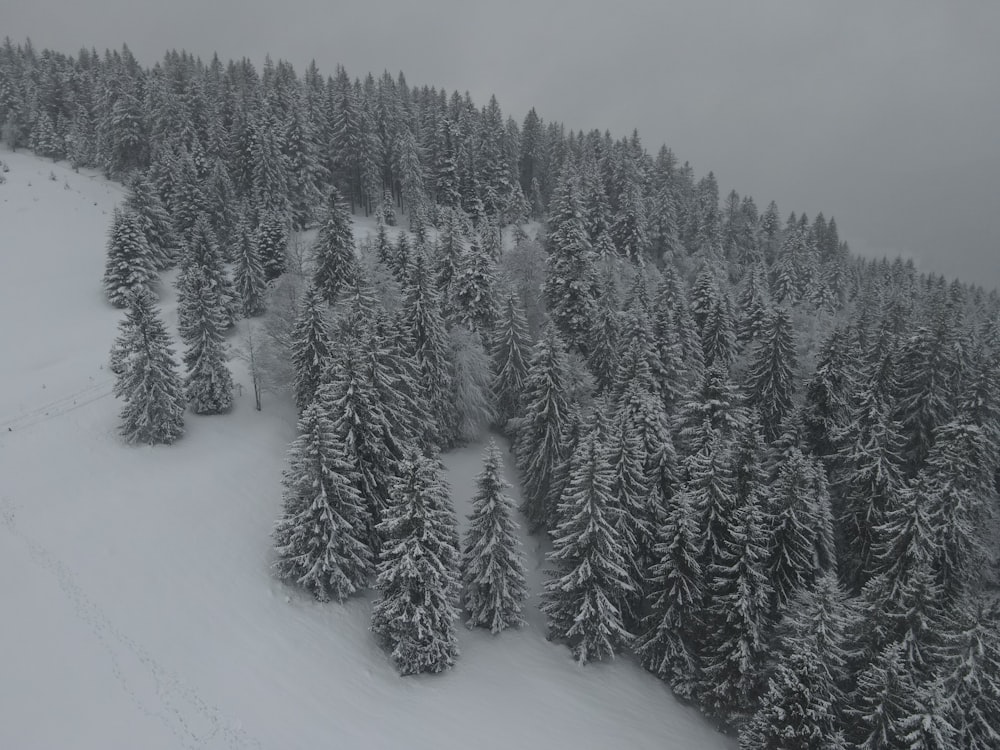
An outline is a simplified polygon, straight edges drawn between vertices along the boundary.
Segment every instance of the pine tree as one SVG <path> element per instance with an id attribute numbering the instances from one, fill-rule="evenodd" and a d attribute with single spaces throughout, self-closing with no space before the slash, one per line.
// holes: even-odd
<path id="1" fill-rule="evenodd" d="M 178 303 L 178 316 L 181 322 L 179 333 L 187 348 L 184 355 L 184 362 L 187 368 L 185 391 L 187 400 L 197 414 L 213 414 L 226 411 L 232 406 L 233 394 L 232 376 L 226 363 L 223 335 L 226 324 L 224 308 L 219 305 L 211 283 L 201 267 L 196 266 L 186 272 L 185 282 L 180 291 Z"/>
<path id="2" fill-rule="evenodd" d="M 454 388 L 451 400 L 454 412 L 456 441 L 476 441 L 495 418 L 490 391 L 491 380 L 490 363 L 479 335 L 458 324 L 448 332 L 450 371 Z"/>
<path id="3" fill-rule="evenodd" d="M 693 698 L 699 679 L 699 665 L 697 651 L 701 624 L 698 617 L 703 595 L 702 569 L 699 562 L 700 546 L 698 519 L 692 497 L 687 493 L 681 492 L 673 497 L 668 518 L 659 531 L 659 540 L 655 548 L 657 562 L 651 567 L 648 587 L 652 601 L 649 612 L 643 621 L 642 632 L 635 645 L 636 652 L 645 667 L 662 679 L 667 680 L 676 694 L 685 699 Z"/>
<path id="4" fill-rule="evenodd" d="M 943 671 L 945 675 L 944 693 L 951 698 L 956 734 L 954 746 L 975 750 L 987 750 L 996 746 L 1000 739 L 1000 610 L 997 605 L 979 601 L 972 605 L 969 612 L 962 614 L 963 621 L 953 640 L 954 653 Z"/>
<path id="5" fill-rule="evenodd" d="M 548 252 L 544 289 L 550 313 L 569 349 L 586 354 L 590 347 L 589 339 L 594 318 L 593 311 L 598 289 L 593 250 L 587 237 L 576 176 L 570 171 L 564 176 L 554 212 L 549 221 Z"/>
<path id="6" fill-rule="evenodd" d="M 853 614 L 849 601 L 832 573 L 825 573 L 811 586 L 798 590 L 786 610 L 775 639 L 774 655 L 775 667 L 768 681 L 768 688 L 755 714 L 740 734 L 741 748 L 795 747 L 827 750 L 829 739 L 835 736 L 840 725 L 846 699 L 842 689 L 848 677 L 850 658 L 847 629 Z"/>
<path id="7" fill-rule="evenodd" d="M 122 308 L 129 304 L 132 296 L 141 288 L 149 289 L 155 277 L 153 254 L 143 230 L 143 224 L 139 215 L 131 211 L 116 210 L 114 214 L 107 247 L 107 256 L 103 284 L 106 296 L 114 307 Z"/>
<path id="8" fill-rule="evenodd" d="M 566 641 L 580 664 L 614 655 L 628 646 L 632 637 L 626 630 L 618 603 L 624 593 L 633 589 L 627 572 L 622 541 L 614 526 L 614 498 L 612 492 L 612 470 L 601 442 L 603 438 L 592 429 L 581 441 L 574 454 L 570 480 L 558 504 L 553 532 L 554 548 L 548 557 L 549 562 L 557 566 L 546 583 L 542 609 L 548 617 L 550 638 Z"/>
<path id="9" fill-rule="evenodd" d="M 152 253 L 155 267 L 161 270 L 168 268 L 172 262 L 177 242 L 169 214 L 154 186 L 144 174 L 138 173 L 128 182 L 129 192 L 124 202 L 126 208 L 138 216 L 143 226 L 143 232 Z"/>
<path id="10" fill-rule="evenodd" d="M 459 614 L 456 604 L 459 586 L 458 563 L 458 536 L 455 517 L 439 461 L 413 452 L 404 461 L 392 492 L 392 502 L 377 530 L 385 541 L 379 557 L 375 587 L 380 593 L 372 612 L 371 628 L 390 655 L 400 673 L 404 675 L 426 672 L 440 672 L 454 665 L 458 652 L 455 621 Z"/>
<path id="11" fill-rule="evenodd" d="M 631 593 L 621 596 L 620 610 L 630 626 L 640 618 L 646 565 L 652 556 L 659 518 L 649 500 L 653 492 L 653 478 L 645 472 L 647 459 L 643 437 L 635 427 L 626 411 L 620 411 L 608 436 L 606 448 L 612 471 L 612 496 L 616 499 L 613 523 L 623 546 L 623 554 L 631 583 Z M 597 408 L 602 410 L 606 408 L 599 400 Z"/>
<path id="12" fill-rule="evenodd" d="M 705 366 L 710 368 L 717 363 L 727 370 L 731 367 L 736 353 L 735 348 L 736 342 L 735 325 L 731 308 L 728 298 L 724 297 L 712 306 L 706 319 L 702 334 L 702 338 Z"/>
<path id="13" fill-rule="evenodd" d="M 868 389 L 862 397 L 854 419 L 835 435 L 835 441 L 840 444 L 836 461 L 835 483 L 840 505 L 839 521 L 844 549 L 842 571 L 856 593 L 876 573 L 875 548 L 877 544 L 876 531 L 886 520 L 886 514 L 899 504 L 904 482 L 900 468 L 902 443 L 897 424 L 890 419 L 888 406 L 879 401 L 874 391 Z"/>
<path id="14" fill-rule="evenodd" d="M 119 332 L 112 349 L 112 368 L 117 376 L 113 391 L 115 396 L 125 401 L 121 416 L 121 433 L 129 443 L 172 443 L 183 434 L 183 416 L 185 408 L 182 383 L 173 356 L 170 338 L 164 325 L 156 313 L 152 293 L 141 288 L 131 296 L 125 319 L 119 324 Z"/>
<path id="15" fill-rule="evenodd" d="M 746 378 L 747 398 L 750 405 L 756 407 L 760 412 L 765 438 L 770 441 L 778 437 L 781 422 L 792 409 L 792 398 L 795 388 L 795 375 L 796 365 L 794 336 L 791 319 L 786 309 L 778 309 L 774 313 L 764 338 L 755 350 Z"/>
<path id="16" fill-rule="evenodd" d="M 498 423 L 505 430 L 510 420 L 521 415 L 521 395 L 524 391 L 528 372 L 528 360 L 530 343 L 525 316 L 515 296 L 512 292 L 507 296 L 494 337 L 491 355 L 491 362 L 493 377 L 492 390 Z"/>
<path id="17" fill-rule="evenodd" d="M 923 468 L 911 485 L 916 494 L 914 501 L 927 509 L 934 534 L 934 548 L 929 551 L 937 580 L 949 601 L 957 601 L 966 591 L 974 590 L 988 557 L 986 549 L 991 508 L 995 503 L 993 463 L 990 459 L 991 448 L 987 437 L 979 426 L 959 418 L 934 430 L 934 442 Z"/>
<path id="18" fill-rule="evenodd" d="M 459 323 L 487 338 L 491 336 L 498 317 L 498 303 L 496 292 L 498 281 L 495 265 L 492 257 L 478 241 L 474 241 L 468 251 L 463 255 L 458 272 L 452 284 L 452 296 Z"/>
<path id="19" fill-rule="evenodd" d="M 246 317 L 256 317 L 264 312 L 266 305 L 266 281 L 256 236 L 250 227 L 245 211 L 241 216 L 236 228 L 236 237 L 234 251 L 234 282 L 240 305 L 240 312 Z"/>
<path id="20" fill-rule="evenodd" d="M 797 449 L 793 449 L 783 464 L 775 481 L 769 489 L 770 528 L 768 533 L 770 549 L 769 573 L 777 607 L 782 609 L 796 591 L 811 584 L 821 572 L 835 562 L 832 522 L 825 478 L 823 470 Z"/>
<path id="21" fill-rule="evenodd" d="M 815 373 L 806 386 L 803 418 L 808 449 L 814 455 L 820 457 L 831 457 L 836 451 L 835 436 L 846 424 L 850 415 L 850 396 L 858 391 L 857 368 L 851 361 L 852 354 L 847 334 L 842 328 L 836 328 L 823 345 Z"/>
<path id="22" fill-rule="evenodd" d="M 711 710 L 723 716 L 742 716 L 755 706 L 762 684 L 763 670 L 768 653 L 770 599 L 772 594 L 767 572 L 767 548 L 764 538 L 766 522 L 757 503 L 752 499 L 748 503 L 731 511 L 719 555 L 705 570 L 705 589 L 707 606 L 705 610 L 706 636 L 702 645 L 702 667 L 701 698 Z"/>
<path id="23" fill-rule="evenodd" d="M 853 740 L 858 750 L 881 750 L 885 748 L 907 748 L 906 737 L 906 721 L 916 713 L 917 709 L 915 698 L 916 688 L 911 676 L 905 670 L 901 645 L 895 644 L 886 647 L 857 679 L 857 686 L 846 713 Z"/>
<path id="24" fill-rule="evenodd" d="M 893 416 L 900 423 L 905 442 L 903 453 L 907 477 L 913 477 L 918 472 L 932 447 L 934 430 L 952 419 L 956 410 L 955 388 L 962 382 L 964 360 L 963 348 L 946 320 L 938 320 L 933 327 L 919 327 L 904 344 L 899 355 L 899 379 L 896 406 Z"/>
<path id="25" fill-rule="evenodd" d="M 287 266 L 287 258 L 286 253 L 289 237 L 289 222 L 286 215 L 273 209 L 260 209 L 258 213 L 259 218 L 255 233 L 255 238 L 267 282 L 275 279 L 285 273 Z"/>
<path id="26" fill-rule="evenodd" d="M 423 402 L 434 421 L 426 426 L 428 448 L 432 443 L 440 449 L 451 447 L 458 438 L 457 412 L 453 396 L 455 384 L 449 355 L 446 326 L 442 317 L 440 297 L 432 278 L 426 257 L 421 249 L 413 257 L 405 290 L 405 298 L 401 313 L 411 344 L 410 353 L 416 363 L 418 375 L 417 382 L 423 393 Z"/>
<path id="27" fill-rule="evenodd" d="M 182 293 L 192 272 L 197 269 L 204 275 L 207 285 L 203 289 L 203 293 L 212 297 L 212 304 L 218 308 L 223 326 L 223 330 L 228 329 L 235 321 L 235 311 L 237 304 L 237 295 L 232 282 L 228 275 L 219 245 L 206 215 L 202 213 L 198 215 L 190 231 L 180 259 L 180 273 L 177 280 L 178 291 Z M 185 318 L 181 314 L 181 325 L 185 325 Z"/>
<path id="28" fill-rule="evenodd" d="M 292 336 L 292 361 L 295 372 L 295 391 L 296 403 L 300 411 L 305 409 L 313 399 L 323 379 L 324 373 L 330 363 L 331 353 L 331 338 L 325 315 L 325 306 L 318 288 L 311 286 L 304 295 L 297 317 Z"/>
<path id="29" fill-rule="evenodd" d="M 336 303 L 340 294 L 356 282 L 357 270 L 357 261 L 354 248 L 354 240 L 350 214 L 343 203 L 339 192 L 333 187 L 328 199 L 326 213 L 313 246 L 315 265 L 313 284 L 320 292 L 327 303 L 332 306 Z"/>
<path id="30" fill-rule="evenodd" d="M 298 583 L 321 601 L 335 600 L 341 601 L 365 588 L 373 569 L 372 551 L 365 540 L 370 520 L 363 500 L 357 488 L 358 476 L 337 436 L 324 404 L 315 401 L 305 409 L 298 423 L 299 436 L 289 449 L 289 465 L 284 476 L 283 517 L 277 522 L 274 532 L 275 546 L 280 559 L 274 564 L 279 577 Z"/>
<path id="31" fill-rule="evenodd" d="M 405 431 L 392 419 L 402 416 L 391 411 L 400 405 L 399 395 L 392 399 L 385 394 L 387 383 L 395 383 L 385 375 L 382 363 L 375 353 L 365 349 L 358 337 L 349 336 L 334 358 L 327 383 L 320 387 L 316 396 L 333 420 L 333 431 L 344 447 L 346 457 L 356 471 L 355 484 L 364 502 L 370 525 L 366 532 L 366 540 L 375 554 L 379 552 L 382 541 L 376 531 L 390 502 L 392 484 L 407 446 Z M 402 390 L 394 387 L 396 394 Z"/>
<path id="32" fill-rule="evenodd" d="M 567 387 L 568 371 L 563 346 L 554 328 L 550 327 L 533 349 L 522 397 L 523 416 L 514 421 L 515 438 L 514 451 L 521 474 L 524 499 L 522 509 L 533 529 L 545 526 L 553 516 L 558 497 L 551 496 L 554 474 L 560 462 L 564 460 L 563 437 L 568 415 Z"/>
<path id="33" fill-rule="evenodd" d="M 493 633 L 523 624 L 522 605 L 527 595 L 523 557 L 516 534 L 517 525 L 512 516 L 514 504 L 504 491 L 510 486 L 503 480 L 503 465 L 500 450 L 491 440 L 484 455 L 483 469 L 477 480 L 477 491 L 472 501 L 473 512 L 470 517 L 470 526 L 465 538 L 461 564 L 463 582 L 465 587 L 464 604 L 469 613 L 468 626 L 488 626 Z"/>

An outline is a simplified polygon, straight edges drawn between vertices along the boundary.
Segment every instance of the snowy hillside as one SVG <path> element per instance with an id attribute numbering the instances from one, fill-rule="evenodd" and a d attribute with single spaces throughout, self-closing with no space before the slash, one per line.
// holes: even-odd
<path id="1" fill-rule="evenodd" d="M 119 316 L 103 299 L 100 286 L 107 226 L 122 189 L 100 178 L 25 154 L 1 153 L 10 170 L 0 188 L 3 267 L 0 283 L 0 521 L 0 748 L 15 750 L 142 748 L 146 750 L 189 748 L 639 748 L 682 750 L 728 746 L 696 710 L 678 705 L 664 685 L 628 660 L 577 667 L 566 647 L 546 642 L 537 603 L 541 563 L 535 540 L 525 537 L 533 592 L 526 629 L 497 636 L 463 630 L 457 668 L 437 677 L 401 678 L 367 632 L 371 598 L 323 605 L 272 578 L 270 531 L 280 508 L 280 480 L 286 446 L 294 434 L 295 409 L 271 397 L 258 413 L 241 362 L 231 362 L 240 389 L 231 415 L 199 418 L 188 414 L 186 436 L 172 447 L 127 447 L 116 435 L 119 405 L 112 396 L 106 360 Z M 481 445 L 446 455 L 454 498 L 463 520 L 480 463 Z M 160 289 L 168 322 L 175 325 L 171 288 Z"/>

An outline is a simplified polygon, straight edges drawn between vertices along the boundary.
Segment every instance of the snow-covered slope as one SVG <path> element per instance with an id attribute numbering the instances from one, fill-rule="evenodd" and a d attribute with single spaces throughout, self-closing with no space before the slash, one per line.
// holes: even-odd
<path id="1" fill-rule="evenodd" d="M 577 668 L 565 647 L 547 642 L 534 597 L 525 630 L 494 636 L 462 630 L 460 662 L 449 674 L 401 679 L 367 632 L 371 599 L 322 605 L 272 579 L 269 533 L 280 508 L 280 479 L 287 444 L 294 434 L 294 410 L 272 397 L 258 413 L 241 362 L 232 362 L 242 390 L 230 415 L 187 419 L 187 435 L 172 447 L 129 447 L 116 436 L 118 404 L 110 395 L 111 378 L 105 364 L 119 315 L 103 301 L 100 285 L 107 225 L 122 189 L 99 178 L 27 155 L 0 153 L 11 169 L 0 191 L 0 602 L 0 748 L 15 750 L 142 748 L 274 748 L 646 748 L 685 750 L 728 746 L 697 712 L 676 703 L 664 686 L 628 660 Z M 464 517 L 480 463 L 481 445 L 446 456 L 456 504 Z M 525 538 L 535 592 L 542 578 L 536 540 Z M 172 290 L 161 289 L 173 324 Z"/>

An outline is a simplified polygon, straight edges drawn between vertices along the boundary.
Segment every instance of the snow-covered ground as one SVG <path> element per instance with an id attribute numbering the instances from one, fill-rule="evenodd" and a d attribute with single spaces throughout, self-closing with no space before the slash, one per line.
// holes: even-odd
<path id="1" fill-rule="evenodd" d="M 460 660 L 453 671 L 437 676 L 401 679 L 367 632 L 371 599 L 322 605 L 271 577 L 270 530 L 280 508 L 280 478 L 287 444 L 294 435 L 294 409 L 271 396 L 257 413 L 244 367 L 232 362 L 241 391 L 229 416 L 187 417 L 187 435 L 173 447 L 128 447 L 117 437 L 118 409 L 105 362 L 120 314 L 104 302 L 100 285 L 107 226 L 122 189 L 100 178 L 21 153 L 0 152 L 10 169 L 0 190 L 0 670 L 0 746 L 3 750 L 237 748 L 288 750 L 324 748 L 647 748 L 685 750 L 731 746 L 695 710 L 679 705 L 662 684 L 626 659 L 579 668 L 563 646 L 546 642 L 535 595 L 525 630 L 498 635 L 462 630 Z M 446 456 L 456 506 L 464 517 L 480 465 L 481 445 Z M 533 590 L 539 590 L 542 568 L 535 540 L 525 537 Z M 171 289 L 163 288 L 168 323 L 175 323 Z"/>

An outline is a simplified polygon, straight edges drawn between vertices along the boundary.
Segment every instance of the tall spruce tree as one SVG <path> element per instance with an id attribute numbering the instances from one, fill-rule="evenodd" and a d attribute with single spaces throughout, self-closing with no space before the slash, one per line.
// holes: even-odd
<path id="1" fill-rule="evenodd" d="M 523 624 L 522 606 L 527 594 L 523 557 L 516 534 L 517 525 L 513 518 L 513 502 L 504 492 L 510 486 L 503 480 L 503 462 L 501 453 L 495 442 L 491 440 L 484 455 L 483 469 L 477 479 L 477 491 L 472 500 L 473 511 L 470 517 L 470 526 L 465 538 L 461 563 L 465 607 L 469 614 L 468 625 L 489 627 L 493 633 Z"/>
<path id="2" fill-rule="evenodd" d="M 141 288 L 149 288 L 155 278 L 155 259 L 143 229 L 143 221 L 137 213 L 129 210 L 124 211 L 116 209 L 113 218 L 107 248 L 107 255 L 103 283 L 105 293 L 109 302 L 116 307 L 122 308 L 129 304 L 132 296 Z"/>
<path id="3" fill-rule="evenodd" d="M 373 555 L 366 538 L 370 521 L 365 504 L 357 488 L 357 473 L 335 432 L 325 404 L 315 401 L 306 408 L 297 424 L 300 434 L 289 449 L 289 465 L 284 476 L 283 517 L 277 522 L 274 532 L 275 545 L 279 558 L 275 565 L 279 577 L 298 583 L 321 601 L 335 600 L 341 601 L 363 589 L 373 570 Z"/>
<path id="4" fill-rule="evenodd" d="M 827 750 L 841 727 L 846 701 L 843 686 L 848 679 L 850 658 L 847 629 L 852 615 L 850 603 L 833 574 L 825 572 L 813 585 L 798 590 L 786 610 L 775 639 L 774 667 L 760 705 L 752 718 L 741 731 L 740 746 L 748 750 L 779 747 L 788 747 Z"/>
<path id="5" fill-rule="evenodd" d="M 453 397 L 455 384 L 449 353 L 446 325 L 442 316 L 440 297 L 432 276 L 426 256 L 421 249 L 414 254 L 404 290 L 405 296 L 401 314 L 411 345 L 410 353 L 416 363 L 418 375 L 417 381 L 429 414 L 433 416 L 433 421 L 427 425 L 426 448 L 436 444 L 438 449 L 445 449 L 452 446 L 458 438 L 457 412 Z"/>
<path id="6" fill-rule="evenodd" d="M 701 698 L 710 710 L 722 716 L 743 717 L 755 707 L 761 690 L 768 651 L 771 589 L 767 571 L 766 521 L 757 502 L 752 499 L 741 507 L 731 510 L 719 555 L 705 570 L 706 604 L 704 614 L 706 629 L 702 645 Z"/>
<path id="7" fill-rule="evenodd" d="M 185 282 L 181 288 L 178 303 L 178 316 L 181 322 L 179 333 L 186 347 L 183 359 L 187 369 L 185 391 L 187 400 L 195 412 L 201 414 L 213 414 L 227 411 L 233 404 L 233 381 L 226 359 L 223 335 L 226 325 L 225 310 L 218 303 L 218 297 L 203 269 L 196 266 L 186 271 Z"/>
<path id="8" fill-rule="evenodd" d="M 128 182 L 129 192 L 124 202 L 125 208 L 133 212 L 138 216 L 143 228 L 143 232 L 151 251 L 155 268 L 162 270 L 168 268 L 173 261 L 177 243 L 170 216 L 154 186 L 145 173 L 136 173 Z"/>
<path id="9" fill-rule="evenodd" d="M 459 653 L 455 623 L 459 613 L 456 604 L 459 591 L 458 552 L 458 536 L 455 516 L 438 460 L 412 452 L 404 460 L 392 492 L 392 501 L 377 531 L 384 540 L 379 558 L 375 588 L 380 592 L 372 611 L 371 628 L 390 655 L 399 672 L 404 675 L 426 672 L 440 672 L 453 666 Z"/>
<path id="10" fill-rule="evenodd" d="M 523 416 L 514 421 L 515 437 L 514 449 L 522 480 L 524 501 L 522 509 L 534 530 L 543 527 L 552 519 L 559 498 L 551 496 L 555 470 L 566 457 L 563 448 L 563 438 L 568 416 L 567 384 L 568 376 L 566 358 L 562 343 L 554 328 L 550 326 L 533 349 L 522 397 Z"/>
<path id="11" fill-rule="evenodd" d="M 300 411 L 304 410 L 315 396 L 317 390 L 323 381 L 324 373 L 330 364 L 331 354 L 331 341 L 329 328 L 326 319 L 326 306 L 322 299 L 320 290 L 314 286 L 310 286 L 303 297 L 292 334 L 292 361 L 295 373 L 295 395 L 296 403 Z"/>
<path id="12" fill-rule="evenodd" d="M 771 441 L 777 438 L 782 421 L 792 408 L 792 399 L 795 389 L 795 374 L 797 369 L 795 353 L 794 333 L 790 316 L 786 310 L 779 308 L 772 314 L 769 326 L 761 342 L 755 350 L 746 377 L 747 402 L 759 410 L 766 440 Z"/>
<path id="13" fill-rule="evenodd" d="M 996 746 L 1000 739 L 1000 609 L 997 604 L 988 604 L 981 600 L 975 602 L 962 613 L 960 625 L 951 640 L 953 652 L 944 670 L 945 679 L 942 691 L 951 698 L 952 709 L 950 715 L 956 727 L 955 746 L 975 750 L 987 750 Z"/>
<path id="14" fill-rule="evenodd" d="M 131 297 L 125 318 L 119 325 L 119 334 L 112 347 L 112 368 L 117 377 L 113 391 L 115 396 L 124 400 L 125 404 L 122 410 L 120 432 L 129 443 L 171 444 L 182 435 L 184 429 L 183 416 L 185 409 L 182 383 L 173 354 L 170 337 L 163 323 L 157 315 L 152 293 L 140 287 Z"/>
<path id="15" fill-rule="evenodd" d="M 237 222 L 234 246 L 234 283 L 239 302 L 240 311 L 244 317 L 256 317 L 264 312 L 266 305 L 266 295 L 267 291 L 265 275 L 255 234 L 250 226 L 249 218 L 244 211 Z"/>
<path id="16" fill-rule="evenodd" d="M 313 247 L 315 264 L 313 283 L 328 304 L 332 306 L 337 302 L 340 294 L 355 283 L 357 274 L 357 259 L 355 255 L 354 240 L 350 214 L 337 189 L 333 188 L 328 198 L 326 211 Z"/>
<path id="17" fill-rule="evenodd" d="M 582 439 L 574 454 L 570 480 L 557 507 L 553 538 L 554 549 L 547 558 L 555 567 L 546 583 L 542 607 L 548 618 L 550 638 L 567 642 L 578 662 L 582 664 L 611 656 L 627 647 L 633 637 L 626 629 L 619 603 L 623 593 L 632 590 L 624 556 L 625 548 L 614 526 L 613 472 L 603 443 L 605 431 L 595 425 Z"/>
<path id="18" fill-rule="evenodd" d="M 768 568 L 777 607 L 782 609 L 798 590 L 811 585 L 822 572 L 835 564 L 832 521 L 824 471 L 797 449 L 792 449 L 768 492 L 770 558 Z"/>
<path id="19" fill-rule="evenodd" d="M 676 694 L 686 700 L 694 697 L 700 674 L 697 648 L 700 636 L 699 614 L 703 597 L 703 573 L 699 562 L 700 544 L 697 513 L 691 496 L 684 491 L 674 496 L 666 522 L 659 528 L 659 540 L 655 549 L 656 561 L 651 567 L 647 587 L 651 601 L 650 610 L 643 621 L 641 634 L 635 644 L 636 652 L 645 667 L 662 679 L 667 680 Z"/>
<path id="20" fill-rule="evenodd" d="M 509 421 L 521 415 L 521 399 L 528 373 L 528 362 L 530 343 L 526 319 L 515 295 L 510 293 L 502 308 L 499 322 L 493 338 L 491 353 L 491 367 L 493 376 L 492 391 L 498 424 L 506 431 Z"/>

